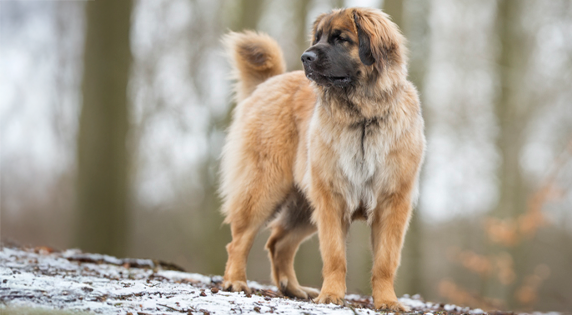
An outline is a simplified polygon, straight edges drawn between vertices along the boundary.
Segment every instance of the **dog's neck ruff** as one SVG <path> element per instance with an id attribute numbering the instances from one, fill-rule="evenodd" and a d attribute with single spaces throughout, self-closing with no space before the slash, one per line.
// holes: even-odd
<path id="1" fill-rule="evenodd" d="M 365 124 L 373 122 L 380 123 L 387 119 L 397 102 L 395 100 L 401 92 L 402 88 L 400 85 L 394 85 L 391 89 L 385 90 L 380 93 L 369 95 L 367 93 L 361 94 L 354 90 L 348 89 L 341 89 L 327 88 L 315 86 L 316 91 L 321 96 L 321 100 L 317 105 L 323 107 L 333 120 L 343 125 L 352 126 Z"/>

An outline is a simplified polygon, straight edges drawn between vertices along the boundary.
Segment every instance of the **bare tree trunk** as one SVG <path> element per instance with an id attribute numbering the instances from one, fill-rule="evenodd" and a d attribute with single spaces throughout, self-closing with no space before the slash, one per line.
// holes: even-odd
<path id="1" fill-rule="evenodd" d="M 87 251 L 122 256 L 126 251 L 128 235 L 128 212 L 127 208 L 128 190 L 128 154 L 126 148 L 126 140 L 128 128 L 128 109 L 127 90 L 131 60 L 130 41 L 130 29 L 132 4 L 130 0 L 99 0 L 86 3 L 86 15 L 87 21 L 84 57 L 83 92 L 83 106 L 81 111 L 78 142 L 78 177 L 77 198 L 78 228 L 76 234 L 77 245 Z"/>
<path id="2" fill-rule="evenodd" d="M 499 131 L 497 138 L 497 149 L 501 158 L 501 162 L 498 169 L 499 187 L 499 202 L 492 215 L 501 219 L 514 219 L 527 211 L 527 202 L 528 190 L 521 170 L 519 157 L 524 143 L 523 131 L 530 117 L 531 105 L 523 96 L 523 85 L 522 78 L 525 74 L 527 66 L 527 45 L 520 22 L 520 16 L 523 6 L 523 1 L 498 0 L 498 7 L 496 25 L 501 46 L 498 62 L 501 89 L 495 107 Z M 507 285 L 502 285 L 494 278 L 489 281 L 487 289 L 487 295 L 502 298 L 510 309 L 515 307 L 514 293 L 519 279 Z M 494 244 L 490 250 L 497 253 L 501 251 L 508 252 L 511 256 L 514 263 L 515 272 L 518 276 L 523 274 L 524 255 L 522 243 L 503 247 Z"/>
<path id="3" fill-rule="evenodd" d="M 430 4 L 425 1 L 384 0 L 383 5 L 383 9 L 399 27 L 408 39 L 413 47 L 409 47 L 411 51 L 410 55 L 409 76 L 409 80 L 413 82 L 417 89 L 421 92 L 423 88 L 423 80 L 425 73 L 425 62 L 428 50 L 427 31 L 429 27 L 427 19 Z M 416 209 L 410 223 L 402 255 L 402 263 L 397 280 L 397 288 L 404 293 L 415 294 L 417 293 L 424 294 L 423 283 L 423 235 L 422 224 L 418 209 Z M 423 94 L 421 93 L 421 102 L 423 105 Z M 411 11 L 407 8 L 415 8 Z M 427 116 L 426 111 L 423 116 Z"/>
<path id="4" fill-rule="evenodd" d="M 498 5 L 497 22 L 498 32 L 501 44 L 501 49 L 498 62 L 499 66 L 501 91 L 495 107 L 499 129 L 499 134 L 497 140 L 497 147 L 501 156 L 501 164 L 499 168 L 500 192 L 500 198 L 495 213 L 501 218 L 513 218 L 526 211 L 526 202 L 527 190 L 524 184 L 519 163 L 519 157 L 523 142 L 523 130 L 527 122 L 520 119 L 526 119 L 526 107 L 524 103 L 520 103 L 519 91 L 521 83 L 521 77 L 524 73 L 525 64 L 523 48 L 526 48 L 521 33 L 516 29 L 520 28 L 518 17 L 522 6 L 519 1 L 499 0 Z"/>
<path id="5" fill-rule="evenodd" d="M 237 24 L 233 26 L 233 30 L 237 31 L 248 30 L 257 30 L 257 27 L 260 20 L 263 12 L 265 8 L 265 0 L 240 0 L 240 11 L 239 16 L 237 20 Z"/>
<path id="6" fill-rule="evenodd" d="M 296 35 L 297 52 L 291 57 L 292 60 L 287 64 L 291 65 L 292 70 L 302 70 L 302 64 L 300 58 L 303 52 L 310 46 L 308 41 L 310 32 L 310 25 L 306 22 L 309 9 L 313 1 L 311 0 L 297 0 L 295 3 L 295 13 L 296 11 L 295 19 L 292 24 L 298 27 Z"/>
<path id="7" fill-rule="evenodd" d="M 402 0 L 384 0 L 383 3 L 383 11 L 388 14 L 390 15 L 392 21 L 397 24 L 402 31 L 403 32 L 404 31 L 403 27 L 404 27 L 403 21 L 404 23 L 404 1 Z"/>
<path id="8" fill-rule="evenodd" d="M 234 31 L 238 32 L 246 30 L 257 30 L 257 26 L 261 18 L 264 8 L 265 0 L 240 0 L 238 13 L 231 13 L 230 15 L 234 14 L 239 16 L 233 19 L 235 22 L 228 26 Z M 236 104 L 233 104 L 230 109 L 224 120 L 219 123 L 217 127 L 221 127 L 223 129 L 230 124 L 232 111 Z"/>
<path id="9" fill-rule="evenodd" d="M 332 3 L 332 7 L 335 8 L 343 8 L 345 5 L 345 1 L 343 0 L 333 0 Z"/>

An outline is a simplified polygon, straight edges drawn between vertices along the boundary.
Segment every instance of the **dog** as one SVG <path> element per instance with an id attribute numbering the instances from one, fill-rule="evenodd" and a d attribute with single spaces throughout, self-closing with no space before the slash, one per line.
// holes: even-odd
<path id="1" fill-rule="evenodd" d="M 224 290 L 251 292 L 246 282 L 247 257 L 255 236 L 267 221 L 272 231 L 266 245 L 271 263 L 273 280 L 284 295 L 303 299 L 312 298 L 315 302 L 343 304 L 346 290 L 346 237 L 351 221 L 365 219 L 371 228 L 373 263 L 371 283 L 375 309 L 408 310 L 398 300 L 394 291 L 394 278 L 398 267 L 405 234 L 418 193 L 418 180 L 425 149 L 424 125 L 417 90 L 407 79 L 405 40 L 396 26 L 385 13 L 377 9 L 349 8 L 335 10 L 317 17 L 312 28 L 312 45 L 301 55 L 304 71 L 285 72 L 285 62 L 279 45 L 267 35 L 250 31 L 227 34 L 223 39 L 233 65 L 236 106 L 222 153 L 220 193 L 223 202 L 221 210 L 231 228 L 232 240 L 226 247 L 228 254 L 223 283 Z M 323 268 L 323 284 L 320 291 L 299 285 L 293 264 L 298 245 L 318 231 Z"/>

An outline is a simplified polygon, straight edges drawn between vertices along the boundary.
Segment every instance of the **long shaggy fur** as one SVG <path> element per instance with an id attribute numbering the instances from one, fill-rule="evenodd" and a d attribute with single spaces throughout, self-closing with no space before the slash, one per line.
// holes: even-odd
<path id="1" fill-rule="evenodd" d="M 223 43 L 233 65 L 232 78 L 236 80 L 235 91 L 235 101 L 240 102 L 250 95 L 259 84 L 271 77 L 284 73 L 286 67 L 282 52 L 276 41 L 266 34 L 249 31 L 242 33 L 231 32 L 224 36 Z"/>
<path id="2" fill-rule="evenodd" d="M 304 71 L 285 73 L 282 53 L 276 42 L 266 35 L 252 32 L 227 34 L 224 40 L 233 64 L 233 76 L 238 80 L 235 88 L 237 104 L 222 154 L 220 193 L 223 199 L 222 211 L 231 227 L 232 242 L 227 245 L 228 259 L 225 270 L 223 286 L 226 290 L 250 292 L 246 282 L 246 260 L 253 241 L 260 228 L 270 220 L 271 235 L 266 245 L 272 266 L 272 279 L 285 295 L 301 298 L 313 298 L 320 303 L 344 303 L 346 269 L 345 239 L 352 220 L 365 219 L 371 228 L 373 258 L 372 288 L 375 307 L 397 311 L 407 310 L 398 301 L 393 288 L 393 282 L 400 260 L 401 249 L 417 192 L 418 178 L 425 148 L 424 127 L 417 91 L 407 79 L 406 54 L 403 35 L 382 11 L 370 9 L 341 9 L 319 16 L 313 26 L 312 46 L 305 52 Z M 319 236 L 324 280 L 321 291 L 299 285 L 293 266 L 295 254 L 300 244 L 317 231 Z"/>

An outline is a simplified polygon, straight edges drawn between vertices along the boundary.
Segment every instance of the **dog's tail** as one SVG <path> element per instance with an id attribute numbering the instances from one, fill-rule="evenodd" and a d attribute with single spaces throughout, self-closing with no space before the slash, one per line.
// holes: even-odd
<path id="1" fill-rule="evenodd" d="M 284 73 L 286 68 L 285 63 L 281 49 L 275 40 L 268 35 L 251 31 L 247 31 L 242 33 L 231 32 L 224 36 L 223 41 L 233 66 L 232 75 L 233 79 L 237 80 L 235 87 L 235 100 L 239 102 L 247 98 L 256 88 L 261 83 L 273 76 Z"/>

